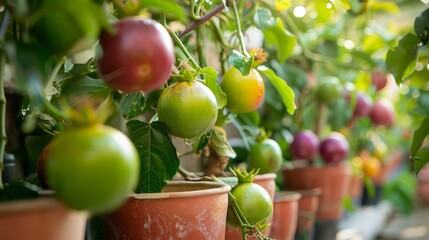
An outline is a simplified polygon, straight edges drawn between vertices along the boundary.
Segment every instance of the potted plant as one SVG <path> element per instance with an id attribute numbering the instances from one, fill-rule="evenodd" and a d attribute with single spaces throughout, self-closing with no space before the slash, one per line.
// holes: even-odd
<path id="1" fill-rule="evenodd" d="M 179 167 L 179 155 L 171 139 L 180 138 L 193 147 L 191 151 L 203 155 L 203 148 L 208 148 L 214 160 L 220 162 L 234 154 L 221 127 L 228 118 L 234 120 L 235 114 L 254 111 L 263 99 L 264 91 L 261 73 L 268 80 L 274 83 L 290 112 L 294 111 L 293 93 L 284 80 L 278 77 L 272 69 L 262 65 L 264 53 L 258 51 L 250 52 L 245 46 L 242 30 L 253 24 L 271 34 L 282 32 L 276 39 L 294 42 L 280 21 L 274 18 L 282 9 L 281 5 L 268 2 L 254 4 L 241 1 L 139 1 L 99 1 L 83 0 L 62 4 L 48 0 L 19 3 L 12 1 L 1 1 L 1 76 L 4 81 L 4 68 L 11 72 L 14 86 L 25 99 L 20 106 L 25 131 L 20 134 L 27 139 L 26 156 L 37 161 L 30 163 L 37 167 L 40 183 L 52 189 L 56 198 L 69 208 L 94 214 L 106 214 L 126 208 L 124 203 L 136 198 L 148 199 L 157 198 L 154 193 L 162 191 L 160 199 L 170 199 L 174 194 L 169 191 L 184 191 L 180 183 L 168 182 L 179 172 L 188 179 L 194 175 Z M 190 184 L 185 192 L 206 193 L 205 187 L 222 195 L 218 211 L 218 226 L 213 234 L 205 237 L 222 239 L 227 205 L 233 205 L 233 209 L 238 209 L 231 195 L 228 203 L 228 187 L 221 184 L 199 182 Z M 220 49 L 215 59 L 220 59 L 218 71 L 206 64 L 216 51 L 203 51 L 206 42 Z M 258 230 L 246 221 L 246 214 L 236 210 L 244 234 L 254 234 Z M 240 102 L 237 86 L 249 87 L 248 108 L 240 109 L 245 103 Z M 76 53 L 89 49 L 95 45 L 96 51 L 89 58 L 78 63 Z M 15 184 L 8 184 L 2 192 L 4 198 L 19 191 L 11 188 Z M 220 29 L 228 29 L 233 35 L 233 43 L 227 43 Z M 132 191 L 143 193 L 143 197 L 129 197 Z M 280 57 L 285 58 L 294 49 L 287 49 Z M 30 187 L 34 196 L 39 195 L 40 190 Z M 144 10 L 151 16 L 137 17 Z M 223 76 L 221 83 L 217 83 L 218 76 Z M 246 14 L 255 18 L 240 18 Z M 174 29 L 175 23 L 179 23 L 179 29 Z M 207 171 L 217 167 L 214 163 Z M 2 151 L 6 142 L 3 137 Z M 204 31 L 211 32 L 206 37 Z M 107 232 L 115 238 L 115 233 Z"/>

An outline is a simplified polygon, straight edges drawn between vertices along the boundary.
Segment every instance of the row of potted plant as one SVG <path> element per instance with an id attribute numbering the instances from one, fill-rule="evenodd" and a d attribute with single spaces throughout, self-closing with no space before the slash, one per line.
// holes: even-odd
<path id="1" fill-rule="evenodd" d="M 375 158 L 383 159 L 386 149 L 377 144 L 385 140 L 377 134 L 409 127 L 394 119 L 398 89 L 385 84 L 388 69 L 383 69 L 383 52 L 396 44 L 388 35 L 376 32 L 381 27 L 370 21 L 377 12 L 397 10 L 395 3 L 334 1 L 301 4 L 288 1 L 258 1 L 238 0 L 220 1 L 84 0 L 62 3 L 52 0 L 32 1 L 0 1 L 0 82 L 14 91 L 0 93 L 1 138 L 0 159 L 12 151 L 20 166 L 15 169 L 27 178 L 23 181 L 11 181 L 1 184 L 0 199 L 9 201 L 25 198 L 36 198 L 37 213 L 57 217 L 53 220 L 42 221 L 26 215 L 31 212 L 27 202 L 12 202 L 0 207 L 6 211 L 0 214 L 0 238 L 19 239 L 38 236 L 42 239 L 84 239 L 85 221 L 95 216 L 101 217 L 103 225 L 102 236 L 108 239 L 197 239 L 292 238 L 296 227 L 299 234 L 310 237 L 315 218 L 317 239 L 331 239 L 336 233 L 349 183 L 350 169 L 347 159 L 359 156 L 358 172 L 364 172 L 367 179 L 376 177 L 381 165 Z M 33 225 L 33 230 L 17 231 L 11 213 L 15 210 L 25 215 L 24 219 Z M 188 156 L 201 165 L 202 175 L 188 171 L 181 166 L 181 161 Z M 275 177 L 278 183 L 293 193 L 275 193 Z M 245 167 L 248 172 L 236 168 L 231 177 L 228 170 L 237 165 Z M 283 218 L 291 224 L 291 229 L 277 224 Z M 357 34 L 351 34 L 348 25 L 359 26 Z M 99 229 L 90 225 L 86 228 L 96 235 Z M 232 144 L 231 138 L 240 138 L 239 144 Z M 62 214 L 47 209 L 54 205 Z M 71 219 L 81 220 L 76 226 L 72 225 Z M 68 229 L 73 233 L 61 233 L 58 229 Z M 47 229 L 53 230 L 52 238 L 47 235 Z M 19 101 L 8 105 L 16 95 Z M 341 190 L 334 200 L 334 190 Z M 186 147 L 177 147 L 181 140 Z M 317 200 L 321 204 L 316 213 Z M 290 212 L 278 213 L 283 208 Z"/>

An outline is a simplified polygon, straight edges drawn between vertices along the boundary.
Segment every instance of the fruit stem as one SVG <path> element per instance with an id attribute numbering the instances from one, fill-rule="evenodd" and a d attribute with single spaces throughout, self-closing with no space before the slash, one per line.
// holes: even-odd
<path id="1" fill-rule="evenodd" d="M 232 0 L 234 16 L 237 28 L 238 37 L 240 44 L 242 52 L 245 56 L 250 57 L 250 56 L 246 49 L 244 39 L 244 35 L 243 35 L 240 23 L 240 19 L 238 10 L 236 0 Z"/>
<path id="2" fill-rule="evenodd" d="M 169 27 L 166 22 L 166 17 L 164 13 L 163 19 L 164 23 L 163 24 L 164 26 L 171 36 L 173 40 L 179 47 L 191 63 L 193 64 L 197 71 L 201 68 L 181 41 L 180 39 Z"/>
<path id="3" fill-rule="evenodd" d="M 206 65 L 204 55 L 203 48 L 203 44 L 202 33 L 200 28 L 197 28 L 196 31 L 196 37 L 197 51 L 199 64 L 200 66 L 204 66 Z"/>
<path id="4" fill-rule="evenodd" d="M 320 136 L 322 130 L 326 123 L 328 115 L 328 109 L 326 105 L 327 104 L 321 103 L 318 104 L 319 108 L 319 116 L 315 131 L 314 131 L 317 136 Z"/>
<path id="5" fill-rule="evenodd" d="M 203 16 L 198 20 L 194 21 L 185 28 L 184 31 L 181 32 L 178 37 L 181 38 L 192 31 L 193 30 L 204 23 L 223 10 L 225 6 L 222 4 L 221 4 L 217 6 L 212 10 Z"/>
<path id="6" fill-rule="evenodd" d="M 240 227 L 242 232 L 242 236 L 243 240 L 246 240 L 247 231 L 245 230 L 249 228 L 255 228 L 254 226 L 250 224 L 244 215 L 239 206 L 233 194 L 232 194 L 230 190 L 228 193 L 228 202 L 233 204 L 228 206 L 232 209 L 240 224 Z M 213 181 L 225 184 L 225 183 L 218 178 L 214 176 L 212 177 Z M 258 236 L 258 239 L 260 239 L 260 236 Z M 259 231 L 258 232 L 260 235 Z"/>
<path id="7" fill-rule="evenodd" d="M 62 111 L 56 107 L 45 97 L 43 98 L 44 104 L 44 110 L 49 114 L 58 118 L 61 118 L 65 120 L 71 120 L 71 116 L 67 114 Z M 44 92 L 46 95 L 48 91 L 48 88 L 52 86 L 52 84 L 60 69 L 64 62 L 65 58 L 62 58 L 54 67 L 48 79 Z"/>
<path id="8" fill-rule="evenodd" d="M 230 114 L 229 113 L 228 118 L 232 123 L 239 133 L 243 141 L 244 146 L 246 149 L 246 150 L 250 151 L 250 145 L 247 138 L 245 133 L 240 123 L 238 123 L 238 122 L 232 114 Z"/>

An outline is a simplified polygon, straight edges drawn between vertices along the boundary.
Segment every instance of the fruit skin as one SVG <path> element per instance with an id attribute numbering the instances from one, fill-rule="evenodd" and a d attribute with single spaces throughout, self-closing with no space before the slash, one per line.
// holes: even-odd
<path id="1" fill-rule="evenodd" d="M 151 19 L 147 19 L 139 17 L 126 17 L 116 22 L 113 26 L 116 31 L 115 33 L 103 32 L 100 37 L 100 44 L 102 51 L 97 60 L 99 74 L 103 81 L 112 88 L 117 90 L 121 90 L 125 92 L 152 91 L 162 86 L 170 77 L 175 60 L 174 48 L 172 40 L 167 31 L 161 24 Z"/>
<path id="2" fill-rule="evenodd" d="M 265 94 L 265 86 L 262 78 L 257 70 L 252 68 L 247 76 L 243 76 L 239 70 L 233 67 L 232 67 L 223 75 L 221 83 L 221 88 L 227 96 L 227 102 L 226 106 L 231 112 L 236 113 L 246 113 L 254 111 L 258 109 L 262 102 L 264 98 Z"/>
<path id="3" fill-rule="evenodd" d="M 49 146 L 49 153 L 46 160 L 46 171 L 48 184 L 55 192 L 57 197 L 72 209 L 85 210 L 95 213 L 105 213 L 113 210 L 120 206 L 128 197 L 130 193 L 134 190 L 137 184 L 139 176 L 139 156 L 132 142 L 120 131 L 111 127 L 102 125 L 92 125 L 73 129 L 56 136 Z"/>
<path id="4" fill-rule="evenodd" d="M 300 132 L 299 132 L 294 136 L 294 140 L 291 144 L 291 149 L 293 156 L 297 159 L 313 159 L 318 152 L 320 142 L 317 136 L 310 130 L 305 130 Z"/>
<path id="5" fill-rule="evenodd" d="M 371 77 L 372 84 L 374 85 L 377 91 L 381 91 L 387 84 L 387 76 L 383 73 L 379 71 L 374 71 L 376 72 L 372 72 Z"/>
<path id="6" fill-rule="evenodd" d="M 381 164 L 379 160 L 375 157 L 371 157 L 373 156 L 370 157 L 366 159 L 363 159 L 363 171 L 365 175 L 366 176 L 372 178 L 376 177 L 379 173 L 381 169 Z"/>
<path id="7" fill-rule="evenodd" d="M 320 154 L 325 163 L 330 164 L 337 164 L 344 160 L 347 157 L 349 149 L 349 144 L 346 138 L 341 133 L 335 132 L 333 132 L 330 134 L 325 138 L 321 141 L 319 149 Z"/>
<path id="8" fill-rule="evenodd" d="M 46 9 L 45 14 L 41 15 L 41 17 L 30 30 L 39 42 L 45 46 L 53 53 L 62 56 L 88 49 L 96 43 L 101 29 L 101 21 L 97 16 L 100 12 L 93 14 L 97 11 L 100 11 L 100 7 L 91 1 L 89 0 L 62 1 L 50 0 L 44 0 L 39 4 L 39 9 Z"/>
<path id="9" fill-rule="evenodd" d="M 231 190 L 231 194 L 234 196 L 237 203 L 241 211 L 249 222 L 249 224 L 258 226 L 264 224 L 266 220 L 268 220 L 271 215 L 272 217 L 273 209 L 273 205 L 272 200 L 269 195 L 267 191 L 262 187 L 254 183 L 240 183 Z M 226 223 L 229 227 L 234 228 L 238 228 L 240 225 L 231 206 L 230 208 L 229 206 L 227 214 L 227 219 Z"/>
<path id="10" fill-rule="evenodd" d="M 358 92 L 356 96 L 356 104 L 354 109 L 353 116 L 358 118 L 361 117 L 367 116 L 369 114 L 371 107 L 371 101 L 369 97 L 369 96 L 362 92 Z"/>
<path id="11" fill-rule="evenodd" d="M 374 125 L 381 125 L 387 127 L 392 127 L 395 122 L 395 110 L 393 105 L 391 101 L 385 98 L 382 98 L 374 103 L 371 108 L 369 114 L 369 116 L 371 120 Z"/>
<path id="12" fill-rule="evenodd" d="M 182 81 L 174 84 L 165 89 L 159 98 L 157 111 L 159 120 L 166 124 L 171 134 L 177 137 L 191 139 L 199 137 L 213 128 L 217 119 L 218 111 L 216 98 L 210 89 L 203 84 L 197 81 Z"/>
<path id="13" fill-rule="evenodd" d="M 323 103 L 328 104 L 335 101 L 341 95 L 342 91 L 342 89 L 340 81 L 337 77 L 331 76 L 326 76 L 322 78 L 321 78 L 316 90 L 315 95 L 315 96 L 317 100 L 322 102 Z"/>
<path id="14" fill-rule="evenodd" d="M 39 182 L 40 186 L 45 189 L 50 189 L 47 182 L 46 171 L 46 161 L 48 154 L 49 156 L 50 149 L 50 144 L 47 144 L 42 150 L 42 151 L 39 156 L 37 164 L 37 175 Z"/>
<path id="15" fill-rule="evenodd" d="M 280 168 L 283 160 L 282 151 L 278 143 L 271 139 L 265 139 L 262 141 L 258 142 L 252 146 L 249 155 L 249 169 L 259 169 L 259 173 L 262 174 L 269 173 L 273 173 L 277 172 Z"/>

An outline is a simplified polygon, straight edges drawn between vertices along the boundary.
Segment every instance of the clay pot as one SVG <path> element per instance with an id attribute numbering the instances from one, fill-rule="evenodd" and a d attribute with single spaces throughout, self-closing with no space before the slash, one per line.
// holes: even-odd
<path id="1" fill-rule="evenodd" d="M 429 165 L 424 166 L 419 172 L 417 176 L 417 183 L 418 181 L 417 188 L 417 195 L 419 199 L 425 205 L 429 205 Z"/>
<path id="2" fill-rule="evenodd" d="M 274 199 L 276 185 L 275 184 L 276 174 L 274 173 L 269 173 L 265 174 L 262 174 L 255 177 L 253 182 L 263 187 L 269 194 L 272 199 Z M 235 229 L 228 227 L 226 227 L 226 231 L 225 238 L 227 240 L 242 240 L 242 234 L 240 229 Z M 265 230 L 264 230 L 262 234 L 267 237 L 270 233 L 270 227 Z M 253 238 L 249 237 L 248 239 L 255 239 L 257 238 Z"/>
<path id="3" fill-rule="evenodd" d="M 348 165 L 344 164 L 334 165 L 320 167 L 306 167 L 290 169 L 282 168 L 282 172 L 286 189 L 295 190 L 300 190 L 316 188 L 321 188 L 322 190 L 319 201 L 319 210 L 317 216 L 317 220 L 321 221 L 332 220 L 337 220 L 342 216 L 343 206 L 342 200 L 347 194 L 349 183 L 349 177 L 350 177 Z"/>
<path id="4" fill-rule="evenodd" d="M 30 239 L 35 240 L 84 240 L 85 226 L 87 218 L 87 213 L 71 210 L 67 208 L 55 198 L 47 197 L 41 197 L 34 200 L 26 200 L 10 202 L 0 204 L 0 239 L 26 240 Z"/>
<path id="5" fill-rule="evenodd" d="M 114 212 L 103 216 L 103 221 L 107 240 L 114 240 L 125 239 L 129 240 L 154 239 L 186 239 L 190 240 L 201 239 L 223 240 L 225 235 L 225 224 L 228 202 L 228 192 L 231 187 L 219 183 L 211 182 L 170 181 L 161 193 L 139 194 L 133 194 L 126 203 L 121 208 Z"/>
<path id="6" fill-rule="evenodd" d="M 270 237 L 274 239 L 283 240 L 292 240 L 294 237 L 297 225 L 298 217 L 298 202 L 301 197 L 300 193 L 294 192 L 289 192 L 284 191 L 276 193 L 274 200 L 274 210 L 272 223 L 271 228 Z"/>
<path id="7" fill-rule="evenodd" d="M 351 175 L 350 179 L 349 177 L 350 182 L 349 185 L 348 194 L 352 199 L 356 199 L 361 197 L 363 189 L 363 181 L 362 177 L 353 175 Z"/>
<path id="8" fill-rule="evenodd" d="M 395 169 L 399 168 L 398 167 L 402 162 L 404 158 L 404 154 L 402 150 L 400 149 L 393 149 L 387 157 L 382 163 L 382 165 L 379 174 L 376 176 L 372 178 L 373 182 L 376 186 L 379 186 L 383 185 Z"/>
<path id="9" fill-rule="evenodd" d="M 319 188 L 313 188 L 315 189 L 300 190 L 296 190 L 301 196 L 298 202 L 298 213 L 297 232 L 310 232 L 313 230 L 319 206 L 319 197 L 323 191 Z"/>

